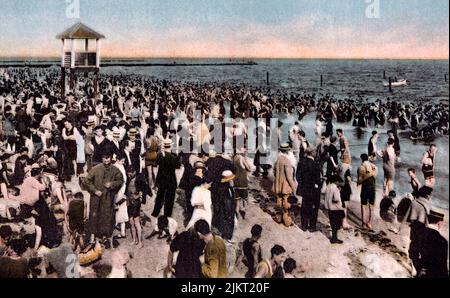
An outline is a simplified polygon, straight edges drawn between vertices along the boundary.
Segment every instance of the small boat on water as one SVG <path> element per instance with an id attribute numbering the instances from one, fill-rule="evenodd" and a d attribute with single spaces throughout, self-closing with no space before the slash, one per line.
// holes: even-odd
<path id="1" fill-rule="evenodd" d="M 397 87 L 406 86 L 408 85 L 408 83 L 406 79 L 402 80 L 400 80 L 395 82 L 391 82 L 391 86 L 393 87 Z M 389 87 L 389 83 L 388 81 L 384 81 L 383 84 L 385 87 Z"/>

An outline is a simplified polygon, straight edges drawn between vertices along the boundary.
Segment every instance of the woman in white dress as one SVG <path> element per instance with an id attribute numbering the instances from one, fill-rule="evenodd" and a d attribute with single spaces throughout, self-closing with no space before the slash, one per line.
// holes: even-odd
<path id="1" fill-rule="evenodd" d="M 212 205 L 210 188 L 212 183 L 209 179 L 204 179 L 201 185 L 195 188 L 192 193 L 191 203 L 194 208 L 194 211 L 191 220 L 187 226 L 187 230 L 193 227 L 197 221 L 204 219 L 211 227 L 212 217 L 212 211 L 211 207 Z"/>
<path id="2" fill-rule="evenodd" d="M 121 232 L 119 238 L 126 238 L 126 224 L 129 220 L 127 202 L 125 194 L 126 190 L 127 180 L 127 176 L 126 171 L 124 165 L 125 159 L 125 155 L 118 156 L 114 166 L 118 168 L 122 174 L 124 182 L 118 192 L 115 198 L 115 202 L 117 210 L 115 214 L 116 225 L 120 225 L 120 230 Z"/>

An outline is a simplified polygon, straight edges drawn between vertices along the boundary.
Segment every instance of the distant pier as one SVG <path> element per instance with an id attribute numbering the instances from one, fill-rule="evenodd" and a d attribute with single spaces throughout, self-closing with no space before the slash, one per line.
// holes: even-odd
<path id="1" fill-rule="evenodd" d="M 240 61 L 222 62 L 198 63 L 179 63 L 177 62 L 169 63 L 141 62 L 134 60 L 111 60 L 102 63 L 101 67 L 181 67 L 204 66 L 254 66 L 259 64 L 253 61 L 246 61 L 238 62 Z M 38 62 L 40 61 L 32 62 L 8 61 L 0 62 L 0 67 L 7 68 L 11 67 L 16 68 L 30 67 L 31 68 L 48 68 L 54 66 L 58 66 L 58 61 L 44 62 Z"/>

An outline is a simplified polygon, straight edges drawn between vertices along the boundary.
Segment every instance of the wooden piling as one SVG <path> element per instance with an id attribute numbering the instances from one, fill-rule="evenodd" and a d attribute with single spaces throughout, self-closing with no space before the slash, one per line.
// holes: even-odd
<path id="1" fill-rule="evenodd" d="M 323 87 L 323 75 L 321 75 L 320 78 L 320 86 Z"/>
<path id="2" fill-rule="evenodd" d="M 393 78 L 389 77 L 389 92 L 392 92 L 392 79 Z"/>
<path id="3" fill-rule="evenodd" d="M 444 75 L 445 82 L 447 82 L 447 74 Z"/>
<path id="4" fill-rule="evenodd" d="M 386 79 L 386 71 L 384 69 L 383 74 L 383 79 Z"/>
<path id="5" fill-rule="evenodd" d="M 270 81 L 269 72 L 267 72 L 266 77 L 267 86 L 268 85 L 270 85 Z"/>

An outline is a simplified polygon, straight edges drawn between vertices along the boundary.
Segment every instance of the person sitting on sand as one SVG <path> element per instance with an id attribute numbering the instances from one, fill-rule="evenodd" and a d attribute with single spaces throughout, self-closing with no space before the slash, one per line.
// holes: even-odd
<path id="1" fill-rule="evenodd" d="M 295 277 L 294 272 L 297 268 L 297 264 L 296 261 L 292 258 L 287 258 L 283 265 L 284 273 L 284 278 L 296 278 L 296 275 Z"/>
<path id="2" fill-rule="evenodd" d="M 283 247 L 279 245 L 275 245 L 271 250 L 271 257 L 270 259 L 266 259 L 262 261 L 258 264 L 254 278 L 272 278 L 274 274 L 278 267 L 281 267 L 286 258 L 286 251 Z"/>

